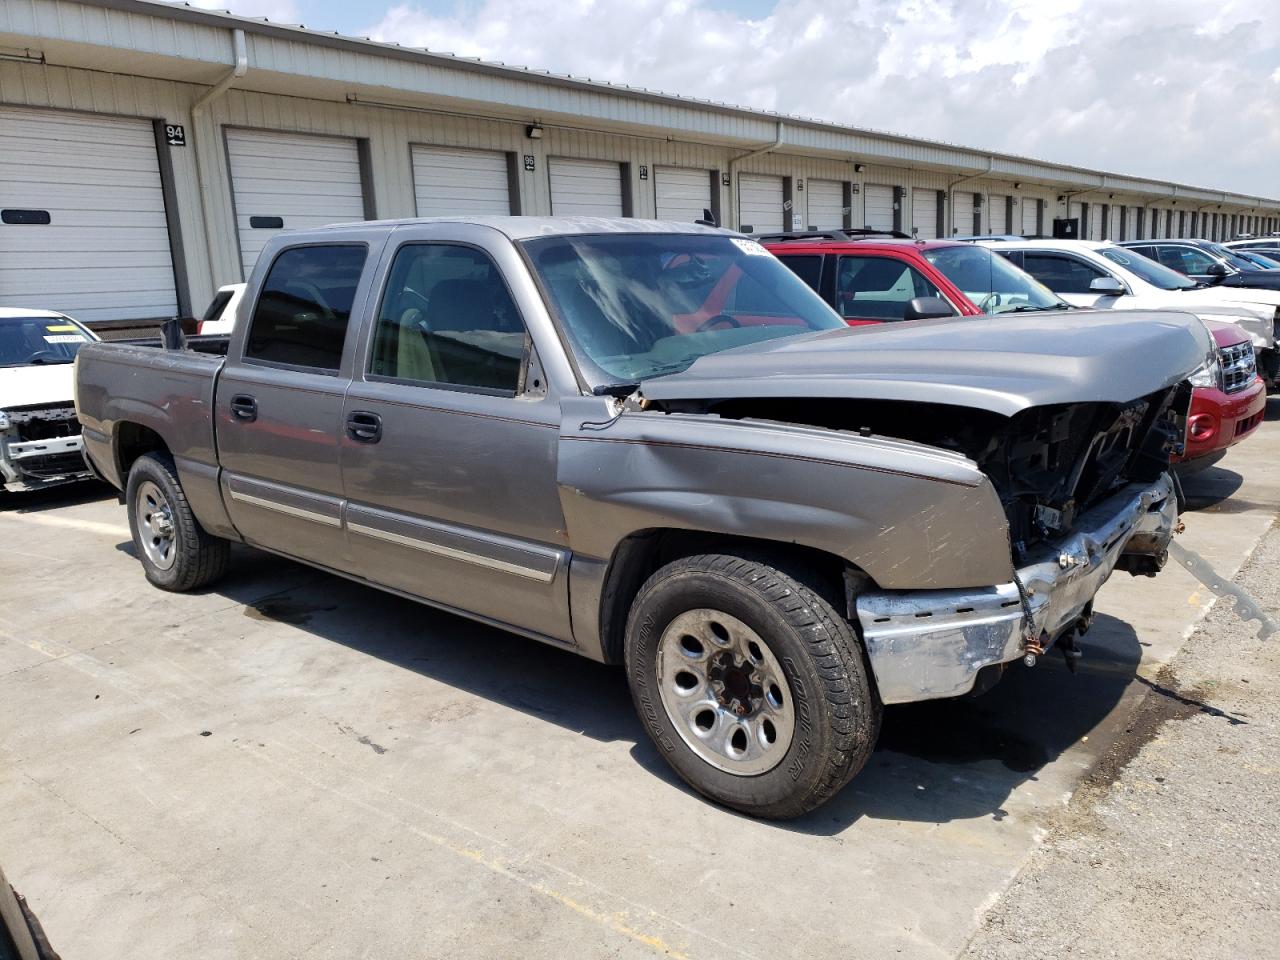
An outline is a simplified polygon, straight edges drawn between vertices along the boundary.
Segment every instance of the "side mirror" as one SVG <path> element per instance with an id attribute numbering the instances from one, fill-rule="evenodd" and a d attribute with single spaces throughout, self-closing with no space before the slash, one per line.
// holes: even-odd
<path id="1" fill-rule="evenodd" d="M 954 316 L 955 312 L 947 301 L 938 297 L 918 297 L 909 301 L 904 308 L 903 320 L 913 320 Z"/>
<path id="2" fill-rule="evenodd" d="M 1208 267 L 1207 272 L 1208 276 L 1219 278 L 1224 278 L 1228 276 L 1229 272 L 1227 268 L 1223 263 L 1215 261 Z"/>
<path id="3" fill-rule="evenodd" d="M 1108 276 L 1104 277 L 1098 277 L 1092 280 L 1089 287 L 1089 292 L 1099 294 L 1106 296 L 1123 296 L 1126 292 L 1124 285 L 1117 279 L 1113 277 Z"/>

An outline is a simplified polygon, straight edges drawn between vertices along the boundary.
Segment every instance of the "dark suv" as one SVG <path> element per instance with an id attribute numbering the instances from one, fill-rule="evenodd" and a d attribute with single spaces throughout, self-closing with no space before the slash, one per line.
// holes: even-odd
<path id="1" fill-rule="evenodd" d="M 1280 290 L 1280 270 L 1262 268 L 1221 244 L 1201 239 L 1160 239 L 1122 242 L 1118 245 L 1129 248 L 1191 278 L 1208 284 L 1265 289 Z"/>
<path id="2" fill-rule="evenodd" d="M 832 305 L 848 324 L 856 325 L 956 315 L 971 316 L 996 313 L 1070 309 L 1068 305 L 1032 277 L 983 246 L 945 240 L 915 240 L 902 233 L 862 231 L 831 231 L 811 233 L 760 234 L 757 239 Z"/>

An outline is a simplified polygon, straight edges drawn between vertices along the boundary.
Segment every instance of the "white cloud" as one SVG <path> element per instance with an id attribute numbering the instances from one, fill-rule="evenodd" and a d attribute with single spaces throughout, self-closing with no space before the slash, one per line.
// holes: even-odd
<path id="1" fill-rule="evenodd" d="M 1180 0 L 782 0 L 763 18 L 749 19 L 697 0 L 562 0 L 475 0 L 440 16 L 411 5 L 396 6 L 362 33 L 383 40 L 716 100 L 1088 166 L 1273 196 L 1280 195 L 1276 158 L 1280 153 L 1280 70 L 1280 4 L 1219 0 L 1207 16 L 1204 3 Z"/>

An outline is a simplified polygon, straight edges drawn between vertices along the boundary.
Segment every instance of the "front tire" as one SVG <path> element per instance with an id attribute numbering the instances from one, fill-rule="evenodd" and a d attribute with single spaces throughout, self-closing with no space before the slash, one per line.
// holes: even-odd
<path id="1" fill-rule="evenodd" d="M 629 615 L 623 652 L 634 703 L 649 736 L 678 775 L 704 796 L 749 815 L 786 820 L 810 812 L 829 800 L 864 766 L 875 744 L 882 709 L 872 685 L 858 636 L 828 601 L 803 582 L 765 563 L 728 555 L 702 555 L 680 559 L 661 568 L 642 586 Z"/>
<path id="2" fill-rule="evenodd" d="M 206 532 L 191 510 L 171 459 L 163 453 L 148 453 L 139 457 L 131 467 L 126 487 L 126 499 L 130 528 L 137 558 L 142 563 L 147 580 L 161 589 L 177 592 L 194 590 L 212 583 L 224 574 L 229 562 L 229 542 Z"/>

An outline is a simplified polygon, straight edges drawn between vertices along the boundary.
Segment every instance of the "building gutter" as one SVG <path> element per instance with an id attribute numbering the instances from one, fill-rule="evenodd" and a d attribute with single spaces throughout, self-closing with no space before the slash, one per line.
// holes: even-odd
<path id="1" fill-rule="evenodd" d="M 778 121 L 776 125 L 776 133 L 775 140 L 770 144 L 734 157 L 729 160 L 728 169 L 731 187 L 730 206 L 730 220 L 736 229 L 740 227 L 739 192 L 739 185 L 737 171 L 737 166 L 740 162 L 773 152 L 783 145 L 785 141 L 785 128 L 782 121 Z M 789 226 L 784 222 L 784 230 Z"/>
<path id="2" fill-rule="evenodd" d="M 210 160 L 204 157 L 205 149 L 202 145 L 203 137 L 199 127 L 206 108 L 248 73 L 248 61 L 246 37 L 244 29 L 234 28 L 232 34 L 234 64 L 221 80 L 194 101 L 191 106 L 192 129 L 196 139 L 195 157 L 205 239 L 206 258 L 208 262 L 212 287 L 216 290 L 219 285 L 213 247 L 215 232 L 212 227 L 209 205 L 210 181 L 209 174 Z M 216 127 L 212 127 L 208 147 L 213 150 L 213 142 L 216 137 Z"/>

